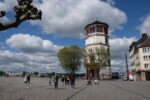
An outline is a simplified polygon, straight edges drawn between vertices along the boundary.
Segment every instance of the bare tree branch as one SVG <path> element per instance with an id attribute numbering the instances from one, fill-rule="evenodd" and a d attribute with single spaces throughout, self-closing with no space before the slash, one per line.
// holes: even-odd
<path id="1" fill-rule="evenodd" d="M 23 22 L 29 20 L 35 20 L 40 19 L 41 21 L 42 13 L 42 12 L 32 5 L 30 4 L 34 1 L 32 0 L 17 0 L 18 2 L 18 6 L 15 6 L 14 8 L 15 16 L 15 20 L 10 22 L 4 23 L 0 22 L 0 31 L 6 30 L 10 28 L 16 28 Z M 6 11 L 0 11 L 0 17 L 4 17 L 6 13 L 4 12 Z"/>

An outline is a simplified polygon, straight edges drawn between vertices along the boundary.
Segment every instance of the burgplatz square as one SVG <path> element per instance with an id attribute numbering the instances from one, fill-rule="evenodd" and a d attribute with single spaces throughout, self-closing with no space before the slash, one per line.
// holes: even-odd
<path id="1" fill-rule="evenodd" d="M 150 24 L 150 1 L 146 0 L 70 0 L 62 0 L 64 1 L 56 0 L 0 0 L 0 100 L 150 100 Z"/>

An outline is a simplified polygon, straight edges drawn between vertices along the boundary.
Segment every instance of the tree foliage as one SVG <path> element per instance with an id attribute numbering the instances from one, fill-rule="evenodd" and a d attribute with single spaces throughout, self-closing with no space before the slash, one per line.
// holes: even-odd
<path id="1" fill-rule="evenodd" d="M 70 72 L 75 73 L 75 71 L 79 69 L 79 67 L 81 64 L 81 57 L 82 59 L 81 49 L 77 46 L 72 46 L 68 47 L 65 47 L 59 50 L 58 55 L 60 62 L 63 68 L 67 71 L 72 71 Z"/>
<path id="2" fill-rule="evenodd" d="M 15 20 L 5 23 L 0 22 L 0 31 L 6 30 L 10 28 L 14 28 L 18 27 L 21 23 L 27 20 L 34 20 L 41 19 L 42 15 L 42 14 L 43 13 L 34 6 L 30 4 L 34 1 L 32 0 L 17 0 L 18 4 L 18 5 L 14 7 L 15 16 Z M 0 11 L 0 17 L 4 17 L 6 14 L 6 12 L 4 11 Z"/>
<path id="3" fill-rule="evenodd" d="M 7 74 L 3 71 L 0 71 L 0 76 L 5 76 Z"/>
<path id="4" fill-rule="evenodd" d="M 40 72 L 33 72 L 33 73 L 36 77 L 39 73 Z"/>
<path id="5" fill-rule="evenodd" d="M 84 57 L 84 63 L 89 65 L 91 68 L 92 69 L 94 69 L 95 68 L 100 70 L 106 68 L 108 66 L 109 56 L 109 52 L 103 47 L 99 47 L 101 48 L 94 48 L 88 49 L 84 49 L 82 53 Z"/>

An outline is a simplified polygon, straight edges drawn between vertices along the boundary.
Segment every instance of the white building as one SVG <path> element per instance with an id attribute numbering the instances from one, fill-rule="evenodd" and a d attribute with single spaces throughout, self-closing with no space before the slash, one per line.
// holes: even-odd
<path id="1" fill-rule="evenodd" d="M 96 21 L 92 23 L 87 25 L 85 28 L 86 32 L 86 39 L 85 46 L 86 44 L 86 49 L 96 48 L 100 48 L 102 46 L 107 50 L 109 54 L 110 54 L 109 46 L 110 48 L 108 38 L 109 38 L 108 31 L 108 27 L 110 26 L 105 23 L 99 22 L 100 21 Z M 111 72 L 110 59 L 109 59 L 106 69 L 103 69 L 100 74 L 101 74 L 106 78 L 110 78 L 111 74 Z M 95 72 L 97 72 L 97 70 L 95 69 L 91 69 L 90 66 L 87 65 L 86 67 L 87 71 L 86 74 L 87 72 L 87 78 L 89 77 L 93 77 L 97 76 Z"/>
<path id="2" fill-rule="evenodd" d="M 132 43 L 129 50 L 130 56 L 130 61 L 132 70 L 132 74 L 133 74 L 136 80 L 150 80 L 150 37 L 146 36 L 148 35 L 144 33 L 143 35 L 142 33 L 142 37 L 141 39 L 137 41 Z"/>

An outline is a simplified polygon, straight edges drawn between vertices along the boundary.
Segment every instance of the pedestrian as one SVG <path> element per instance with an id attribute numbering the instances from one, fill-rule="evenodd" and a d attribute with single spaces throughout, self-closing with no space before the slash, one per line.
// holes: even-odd
<path id="1" fill-rule="evenodd" d="M 95 85 L 98 85 L 98 80 L 96 78 L 94 81 Z"/>
<path id="2" fill-rule="evenodd" d="M 53 79 L 54 84 L 54 88 L 57 89 L 58 87 L 58 81 L 59 77 L 58 77 L 57 73 L 56 73 Z"/>
<path id="3" fill-rule="evenodd" d="M 68 74 L 66 78 L 67 84 L 68 86 L 70 82 L 70 78 Z"/>
<path id="4" fill-rule="evenodd" d="M 24 83 L 27 84 L 27 75 L 25 73 L 24 79 Z"/>
<path id="5" fill-rule="evenodd" d="M 51 87 L 52 78 L 50 75 L 49 80 L 49 84 Z"/>
<path id="6" fill-rule="evenodd" d="M 75 76 L 76 75 L 72 74 L 70 76 L 70 83 L 72 88 L 75 88 Z"/>
<path id="7" fill-rule="evenodd" d="M 92 84 L 91 79 L 88 79 L 87 81 L 87 85 L 91 85 Z"/>
<path id="8" fill-rule="evenodd" d="M 65 82 L 64 74 L 61 78 L 61 82 L 63 83 L 64 86 L 64 80 Z"/>
<path id="9" fill-rule="evenodd" d="M 65 81 L 65 85 L 67 85 L 67 76 L 65 74 L 64 81 Z"/>
<path id="10" fill-rule="evenodd" d="M 30 84 L 30 74 L 28 74 L 27 77 L 27 83 Z"/>

